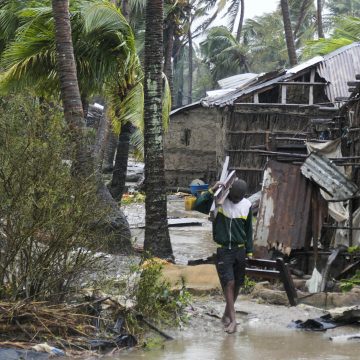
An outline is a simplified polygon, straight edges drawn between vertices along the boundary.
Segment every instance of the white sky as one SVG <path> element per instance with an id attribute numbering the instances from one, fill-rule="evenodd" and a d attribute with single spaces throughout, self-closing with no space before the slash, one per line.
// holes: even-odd
<path id="1" fill-rule="evenodd" d="M 252 18 L 256 16 L 259 16 L 265 13 L 274 11 L 279 3 L 279 0 L 245 0 L 245 18 Z"/>

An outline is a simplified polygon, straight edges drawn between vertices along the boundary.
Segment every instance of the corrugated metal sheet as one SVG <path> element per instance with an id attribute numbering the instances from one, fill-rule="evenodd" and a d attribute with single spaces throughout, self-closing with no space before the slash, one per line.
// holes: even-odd
<path id="1" fill-rule="evenodd" d="M 241 88 L 246 85 L 251 81 L 255 79 L 259 76 L 259 74 L 251 73 L 247 73 L 243 74 L 240 74 L 229 77 L 218 81 L 219 86 L 223 89 L 237 89 Z"/>
<path id="2" fill-rule="evenodd" d="M 296 74 L 303 70 L 304 70 L 311 67 L 316 64 L 323 61 L 324 59 L 324 57 L 320 56 L 315 56 L 315 57 L 308 60 L 288 70 L 287 69 L 287 74 Z"/>
<path id="3" fill-rule="evenodd" d="M 335 200 L 339 200 L 351 198 L 358 190 L 357 185 L 347 179 L 340 171 L 335 164 L 334 164 L 326 157 L 313 153 L 312 152 L 301 167 L 301 171 L 303 175 L 316 183 Z"/>
<path id="4" fill-rule="evenodd" d="M 275 248 L 289 254 L 292 249 L 299 249 L 304 247 L 308 230 L 311 201 L 312 188 L 306 178 L 301 175 L 300 166 L 272 161 L 270 161 L 264 174 L 262 193 L 254 238 L 255 250 L 257 253 L 264 254 L 264 249 Z"/>
<path id="5" fill-rule="evenodd" d="M 323 61 L 318 64 L 317 68 L 318 74 L 330 83 L 325 88 L 326 94 L 331 102 L 334 102 L 336 97 L 348 97 L 349 95 L 347 81 L 353 81 L 356 73 L 357 75 L 360 71 L 360 43 L 358 42 L 339 49 L 325 56 Z"/>
<path id="6" fill-rule="evenodd" d="M 201 100 L 201 104 L 205 107 L 224 107 L 229 105 L 233 105 L 235 101 L 241 97 L 252 93 L 258 90 L 263 89 L 267 87 L 271 87 L 277 83 L 286 79 L 287 77 L 282 70 L 283 75 L 279 76 L 279 72 L 270 74 L 274 76 L 268 80 L 268 78 L 264 79 L 263 77 L 259 79 L 256 85 L 246 86 L 241 89 L 237 89 L 223 96 L 220 96 L 216 98 L 205 98 Z"/>

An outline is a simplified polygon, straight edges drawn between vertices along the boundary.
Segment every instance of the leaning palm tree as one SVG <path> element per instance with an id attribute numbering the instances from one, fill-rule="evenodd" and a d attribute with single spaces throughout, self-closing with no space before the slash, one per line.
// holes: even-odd
<path id="1" fill-rule="evenodd" d="M 162 93 L 163 89 L 162 82 L 163 38 L 163 0 L 148 0 L 146 10 L 145 51 L 145 63 L 144 67 L 145 75 L 145 120 L 144 124 L 145 166 L 145 189 L 146 193 L 145 210 L 146 208 L 144 250 L 157 257 L 166 258 L 172 257 L 172 250 L 168 228 L 167 219 L 167 203 L 164 164 L 163 138 L 162 115 Z"/>
<path id="2" fill-rule="evenodd" d="M 360 18 L 352 17 L 342 17 L 336 19 L 335 28 L 330 36 L 326 39 L 322 38 L 318 40 L 308 42 L 304 50 L 304 57 L 308 58 L 312 57 L 316 55 L 324 55 L 336 50 L 337 49 L 344 46 L 349 45 L 354 42 L 360 42 Z"/>
<path id="3" fill-rule="evenodd" d="M 72 131 L 76 150 L 76 163 L 74 167 L 77 172 L 86 177 L 90 175 L 88 165 L 89 165 L 89 159 L 86 153 L 85 145 L 83 142 L 83 134 L 85 125 L 84 116 L 79 88 L 78 84 L 76 66 L 73 48 L 69 9 L 69 4 L 68 0 L 52 0 L 52 7 L 55 25 L 55 39 L 57 54 L 56 60 L 60 85 L 60 92 L 63 105 L 65 120 Z"/>
<path id="4" fill-rule="evenodd" d="M 204 57 L 204 61 L 209 65 L 214 84 L 215 85 L 218 80 L 228 76 L 234 75 L 240 72 L 249 72 L 249 68 L 248 64 L 247 55 L 248 50 L 246 46 L 240 44 L 232 34 L 225 26 L 211 28 L 209 31 L 206 38 L 200 45 L 201 51 Z"/>
<path id="5" fill-rule="evenodd" d="M 137 73 L 139 66 L 135 50 L 133 33 L 121 13 L 115 9 L 113 5 L 100 1 L 89 1 L 82 4 L 74 2 L 70 18 L 72 29 L 72 35 L 81 97 L 85 99 L 95 93 L 102 93 L 110 98 L 110 109 L 125 102 L 130 103 L 130 98 L 142 93 L 133 89 L 143 89 Z M 22 26 L 18 30 L 14 41 L 9 44 L 1 59 L 0 87 L 4 92 L 31 89 L 37 94 L 46 97 L 56 96 L 60 93 L 59 84 L 59 75 L 56 52 L 56 45 L 52 9 L 47 7 L 35 8 L 29 8 L 21 11 Z M 110 207 L 109 220 L 111 231 L 117 238 L 112 247 L 114 251 L 125 251 L 131 248 L 129 227 L 125 217 L 116 204 L 104 184 L 99 182 L 98 194 L 104 204 Z M 121 113 L 115 111 L 118 120 L 122 120 L 122 114 L 128 115 L 125 111 Z M 89 166 L 90 159 L 88 156 L 88 163 L 83 165 Z M 134 99 L 131 103 L 138 103 Z"/>

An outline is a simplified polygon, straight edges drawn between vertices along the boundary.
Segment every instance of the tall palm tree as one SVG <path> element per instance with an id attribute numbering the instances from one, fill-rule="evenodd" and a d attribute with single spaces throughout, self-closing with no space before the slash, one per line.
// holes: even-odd
<path id="1" fill-rule="evenodd" d="M 52 6 L 55 24 L 55 39 L 57 54 L 57 63 L 60 85 L 60 92 L 63 105 L 65 119 L 68 125 L 72 130 L 74 134 L 74 141 L 76 142 L 77 158 L 77 164 L 76 169 L 82 172 L 82 175 L 89 176 L 89 170 L 83 167 L 89 163 L 84 145 L 82 145 L 83 137 L 83 130 L 85 127 L 84 116 L 78 82 L 73 48 L 69 9 L 69 4 L 68 0 L 52 0 Z"/>
<path id="2" fill-rule="evenodd" d="M 318 36 L 320 38 L 324 38 L 323 22 L 322 15 L 322 10 L 323 4 L 322 6 L 323 0 L 317 0 L 317 18 Z"/>
<path id="3" fill-rule="evenodd" d="M 281 0 L 280 3 L 283 17 L 283 21 L 286 41 L 289 59 L 290 65 L 294 66 L 298 63 L 297 58 L 295 45 L 292 28 L 289 7 L 288 0 Z"/>
<path id="4" fill-rule="evenodd" d="M 145 49 L 145 63 L 144 67 L 145 75 L 145 121 L 144 125 L 145 165 L 145 189 L 146 193 L 145 210 L 146 208 L 144 250 L 155 256 L 163 258 L 172 257 L 172 250 L 168 228 L 167 219 L 167 204 L 164 165 L 163 138 L 162 115 L 162 70 L 163 48 L 163 0 L 148 0 L 146 10 Z"/>
<path id="5" fill-rule="evenodd" d="M 32 88 L 40 95 L 47 96 L 55 96 L 61 91 L 64 104 L 65 116 L 73 131 L 78 153 L 76 164 L 80 174 L 86 176 L 94 171 L 94 164 L 91 157 L 87 156 L 82 143 L 82 135 L 84 131 L 84 122 L 82 112 L 80 108 L 81 103 L 72 86 L 77 84 L 76 73 L 70 64 L 74 57 L 69 51 L 70 44 L 65 31 L 71 31 L 68 22 L 72 21 L 72 40 L 74 44 L 80 90 L 80 94 L 89 94 L 102 91 L 105 87 L 109 88 L 115 84 L 119 101 L 119 92 L 123 93 L 124 86 L 137 81 L 134 70 L 137 66 L 135 51 L 131 52 L 132 42 L 131 31 L 126 23 L 119 14 L 114 12 L 110 5 L 102 2 L 90 2 L 74 8 L 69 18 L 68 3 L 53 0 L 54 13 L 59 24 L 61 32 L 57 29 L 56 40 L 54 34 L 54 24 L 51 8 L 29 8 L 21 13 L 23 23 L 13 42 L 9 44 L 1 60 L 1 66 L 4 71 L 0 76 L 1 87 L 5 91 Z M 103 183 L 99 181 L 98 195 L 105 207 L 111 207 L 107 217 L 109 222 L 105 230 L 114 234 L 115 241 L 112 245 L 112 251 L 125 251 L 131 249 L 129 225 L 124 215 L 120 210 Z M 55 47 L 60 55 L 58 65 Z M 67 11 L 68 21 L 63 15 Z"/>

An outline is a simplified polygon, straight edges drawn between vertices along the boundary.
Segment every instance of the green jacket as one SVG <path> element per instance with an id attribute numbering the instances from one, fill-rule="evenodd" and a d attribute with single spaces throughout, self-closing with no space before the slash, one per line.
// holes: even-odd
<path id="1" fill-rule="evenodd" d="M 220 207 L 213 223 L 213 233 L 214 241 L 220 245 L 230 248 L 234 246 L 245 246 L 247 255 L 252 255 L 253 250 L 252 227 L 252 219 L 251 202 L 244 198 L 237 204 L 233 203 L 228 199 L 225 200 L 223 205 Z M 194 210 L 207 214 L 209 213 L 213 202 L 213 194 L 211 190 L 201 194 L 197 199 L 194 206 Z"/>

